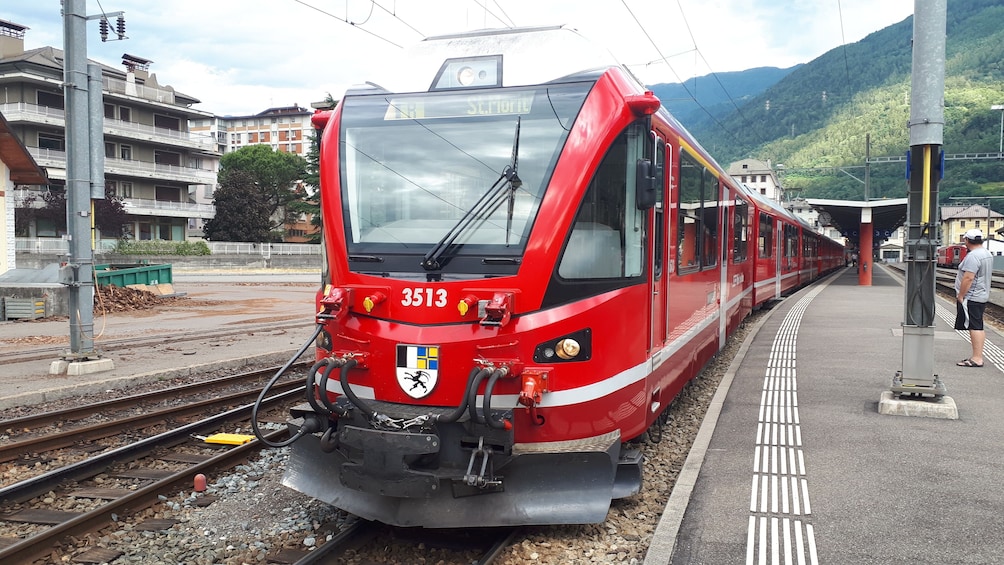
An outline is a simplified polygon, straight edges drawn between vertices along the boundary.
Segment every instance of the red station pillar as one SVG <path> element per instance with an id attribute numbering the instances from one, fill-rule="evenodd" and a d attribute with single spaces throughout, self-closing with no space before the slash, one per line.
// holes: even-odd
<path id="1" fill-rule="evenodd" d="M 859 286 L 871 286 L 872 282 L 873 260 L 873 225 L 870 221 L 870 213 L 867 213 L 869 222 L 862 221 L 860 225 L 859 232 L 860 233 L 858 254 L 859 258 L 858 265 Z M 864 220 L 864 212 L 862 215 Z"/>

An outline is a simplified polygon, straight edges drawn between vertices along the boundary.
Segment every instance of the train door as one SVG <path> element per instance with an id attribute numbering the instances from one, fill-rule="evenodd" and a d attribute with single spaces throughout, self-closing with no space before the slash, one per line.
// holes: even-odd
<path id="1" fill-rule="evenodd" d="M 785 254 L 785 232 L 783 222 L 778 218 L 774 224 L 774 240 L 775 246 L 774 250 L 775 262 L 775 271 L 774 275 L 775 279 L 775 299 L 781 299 L 783 288 L 783 282 L 782 275 L 784 270 L 783 268 L 787 261 Z"/>
<path id="2" fill-rule="evenodd" d="M 649 342 L 649 353 L 661 348 L 667 339 L 668 295 L 669 287 L 667 283 L 669 277 L 666 271 L 666 262 L 667 216 L 665 212 L 668 208 L 666 198 L 665 179 L 671 176 L 666 173 L 666 160 L 667 144 L 657 131 L 652 131 L 650 142 L 653 167 L 656 179 L 656 203 L 653 210 L 652 219 L 654 226 L 648 233 L 652 233 L 650 281 L 651 296 Z"/>
<path id="3" fill-rule="evenodd" d="M 729 298 L 731 294 L 730 269 L 731 264 L 729 250 L 732 239 L 730 235 L 734 231 L 733 217 L 737 213 L 727 188 L 720 183 L 719 190 L 720 197 L 723 204 L 720 208 L 721 216 L 720 220 L 721 230 L 721 251 L 719 292 L 719 351 L 723 347 L 726 341 L 729 320 L 728 311 Z"/>

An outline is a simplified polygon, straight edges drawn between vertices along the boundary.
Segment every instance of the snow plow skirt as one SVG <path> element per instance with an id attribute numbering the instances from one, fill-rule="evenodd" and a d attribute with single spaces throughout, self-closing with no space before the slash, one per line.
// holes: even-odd
<path id="1" fill-rule="evenodd" d="M 448 528 L 528 525 L 600 523 L 605 520 L 613 494 L 620 445 L 618 436 L 604 451 L 545 453 L 536 451 L 520 454 L 496 472 L 503 480 L 502 488 L 471 496 L 455 497 L 450 480 L 443 479 L 433 495 L 419 498 L 392 497 L 358 491 L 341 483 L 339 470 L 345 459 L 337 452 L 325 453 L 320 449 L 318 436 L 309 435 L 291 445 L 291 455 L 283 479 L 283 485 L 366 519 L 403 527 Z"/>

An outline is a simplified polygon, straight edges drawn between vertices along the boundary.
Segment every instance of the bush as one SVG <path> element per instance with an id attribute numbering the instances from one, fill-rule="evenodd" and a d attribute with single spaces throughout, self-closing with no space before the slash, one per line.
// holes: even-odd
<path id="1" fill-rule="evenodd" d="M 120 240 L 116 247 L 116 253 L 127 255 L 177 255 L 182 256 L 211 255 L 211 250 L 205 241 L 192 242 L 188 241 L 177 242 L 171 241 L 144 241 Z"/>

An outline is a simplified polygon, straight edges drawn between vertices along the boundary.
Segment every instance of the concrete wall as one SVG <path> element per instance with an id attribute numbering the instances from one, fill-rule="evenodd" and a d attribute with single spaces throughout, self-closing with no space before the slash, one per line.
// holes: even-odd
<path id="1" fill-rule="evenodd" d="M 182 256 L 172 255 L 166 256 L 101 254 L 94 257 L 95 264 L 131 264 L 141 262 L 152 264 L 172 264 L 172 272 L 181 271 L 260 269 L 315 269 L 320 273 L 321 265 L 321 257 L 317 255 L 274 255 L 268 259 L 258 255 L 227 255 L 217 254 L 205 256 Z M 16 259 L 18 268 L 33 269 L 41 269 L 47 265 L 66 261 L 66 256 L 28 253 L 18 253 Z"/>

